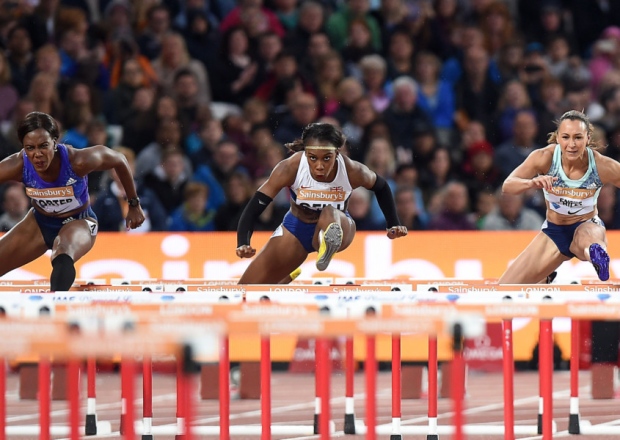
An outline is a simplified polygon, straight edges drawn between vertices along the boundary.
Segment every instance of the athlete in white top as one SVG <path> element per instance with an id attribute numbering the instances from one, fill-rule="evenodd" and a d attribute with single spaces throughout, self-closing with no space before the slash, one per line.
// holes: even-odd
<path id="1" fill-rule="evenodd" d="M 355 224 L 346 211 L 348 200 L 352 190 L 361 186 L 374 191 L 387 223 L 387 236 L 392 239 L 407 235 L 407 228 L 401 225 L 396 212 L 391 190 L 385 181 L 364 165 L 340 154 L 339 149 L 346 142 L 342 133 L 330 124 L 314 123 L 305 128 L 300 139 L 286 146 L 296 153 L 277 165 L 268 179 L 258 190 L 244 210 L 239 222 L 237 234 L 238 240 L 236 252 L 240 258 L 254 257 L 256 250 L 250 246 L 253 223 L 282 188 L 288 187 L 291 194 L 291 209 L 266 245 L 250 264 L 240 280 L 239 284 L 272 284 L 290 281 L 289 274 L 299 267 L 311 252 L 318 251 L 316 266 L 320 270 L 325 270 L 334 254 L 347 248 L 352 242 L 356 229 Z"/>
<path id="2" fill-rule="evenodd" d="M 546 219 L 541 231 L 527 247 L 508 268 L 499 280 L 500 284 L 526 284 L 539 282 L 559 267 L 561 263 L 575 257 L 583 261 L 591 261 L 599 278 L 604 281 L 609 279 L 609 261 L 604 223 L 597 217 L 596 201 L 601 188 L 606 182 L 620 188 L 620 163 L 595 151 L 598 147 L 591 139 L 593 128 L 586 115 L 576 110 L 564 113 L 558 122 L 556 131 L 550 133 L 548 146 L 532 152 L 505 180 L 502 189 L 507 194 L 519 194 L 534 188 L 543 189 L 547 205 Z"/>

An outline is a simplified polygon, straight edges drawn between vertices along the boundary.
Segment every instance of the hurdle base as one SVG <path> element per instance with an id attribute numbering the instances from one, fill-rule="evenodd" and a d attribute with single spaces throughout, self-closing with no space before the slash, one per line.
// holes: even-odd
<path id="1" fill-rule="evenodd" d="M 616 436 L 616 437 L 620 435 L 620 426 L 604 425 L 605 424 L 597 425 L 593 425 L 588 421 L 582 420 L 580 423 L 580 433 L 584 435 L 605 435 Z"/>
<path id="2" fill-rule="evenodd" d="M 6 434 L 7 438 L 10 438 L 24 436 L 34 437 L 40 435 L 41 427 L 38 425 L 15 425 L 6 427 Z M 66 437 L 71 435 L 71 427 L 67 425 L 50 425 L 50 435 L 55 436 L 61 436 Z M 98 422 L 97 429 L 100 435 L 108 435 L 112 434 L 112 427 L 110 422 L 104 422 Z M 81 436 L 85 434 L 85 427 L 79 427 Z"/>
<path id="3" fill-rule="evenodd" d="M 275 425 L 271 424 L 271 436 L 291 435 L 308 436 L 313 436 L 313 427 L 310 425 Z M 260 436 L 262 432 L 262 425 L 231 425 L 228 432 L 232 436 Z M 176 424 L 170 424 L 168 425 L 152 426 L 151 431 L 152 435 L 175 435 L 175 440 L 180 440 L 185 437 L 176 433 L 178 428 Z M 220 435 L 220 426 L 203 426 L 197 425 L 192 427 L 192 433 L 195 435 Z M 143 432 L 144 425 L 141 421 L 136 421 L 134 426 L 137 434 Z M 334 434 L 337 430 L 334 422 L 330 421 L 329 428 L 329 433 Z"/>
<path id="4" fill-rule="evenodd" d="M 390 440 L 402 440 L 402 435 L 400 434 L 391 434 L 390 436 Z"/>
<path id="5" fill-rule="evenodd" d="M 344 421 L 344 427 L 343 432 L 346 434 L 352 434 L 352 435 L 356 434 L 355 423 L 355 415 L 353 414 L 345 414 Z"/>
<path id="6" fill-rule="evenodd" d="M 579 414 L 571 414 L 569 415 L 569 419 L 568 430 L 569 434 L 580 434 L 580 427 Z"/>
<path id="7" fill-rule="evenodd" d="M 93 435 L 97 435 L 97 422 L 96 415 L 94 414 L 88 414 L 86 415 L 85 424 L 85 435 L 89 436 Z"/>
<path id="8" fill-rule="evenodd" d="M 427 440 L 439 440 L 439 436 L 436 434 L 427 434 Z"/>
<path id="9" fill-rule="evenodd" d="M 142 440 L 153 440 L 154 438 L 152 434 L 142 434 L 141 439 Z"/>
<path id="10" fill-rule="evenodd" d="M 541 435 L 543 432 L 543 421 L 542 414 L 538 414 L 537 419 L 537 434 Z"/>
<path id="11" fill-rule="evenodd" d="M 452 435 L 456 432 L 454 425 L 440 425 L 435 428 L 437 433 L 434 438 L 428 434 L 429 428 L 427 425 L 408 425 L 400 427 L 401 435 L 429 435 L 429 439 L 437 439 L 439 435 Z M 504 435 L 504 425 L 499 425 L 467 424 L 463 426 L 463 433 L 467 435 Z M 537 425 L 515 425 L 514 430 L 514 435 L 521 435 L 532 436 L 536 435 Z M 376 426 L 376 435 L 392 435 L 393 424 L 385 424 Z M 356 434 L 365 435 L 367 432 L 367 425 L 358 425 Z M 552 432 L 557 432 L 557 425 L 554 420 Z M 620 427 L 616 428 L 620 431 Z"/>
<path id="12" fill-rule="evenodd" d="M 314 413 L 313 429 L 313 433 L 315 434 L 319 434 L 319 414 Z"/>

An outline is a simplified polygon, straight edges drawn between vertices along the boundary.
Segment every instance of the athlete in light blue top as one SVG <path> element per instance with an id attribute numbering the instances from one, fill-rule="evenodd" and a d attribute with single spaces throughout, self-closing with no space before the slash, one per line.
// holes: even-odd
<path id="1" fill-rule="evenodd" d="M 583 261 L 591 261 L 599 278 L 603 281 L 609 280 L 609 260 L 604 223 L 598 218 L 596 202 L 601 188 L 606 182 L 620 188 L 620 163 L 595 151 L 599 148 L 591 139 L 593 128 L 586 115 L 578 111 L 568 111 L 559 119 L 556 130 L 549 135 L 548 146 L 534 151 L 505 180 L 502 189 L 507 194 L 519 194 L 534 188 L 543 189 L 547 206 L 546 220 L 541 231 L 527 247 L 508 268 L 499 280 L 500 284 L 527 284 L 540 282 L 557 269 L 563 262 L 575 257 Z"/>
<path id="2" fill-rule="evenodd" d="M 87 184 L 87 175 L 94 171 L 114 169 L 123 185 L 128 198 L 129 207 L 125 223 L 129 229 L 139 227 L 144 221 L 144 215 L 137 196 L 132 173 L 124 156 L 109 148 L 99 145 L 78 150 L 66 145 L 58 144 L 59 132 L 57 123 L 49 114 L 34 112 L 27 115 L 17 128 L 18 137 L 23 146 L 22 151 L 11 155 L 0 162 L 0 183 L 11 180 L 23 182 L 33 207 L 21 221 L 0 239 L 0 276 L 37 258 L 51 248 L 52 273 L 50 280 L 51 291 L 68 291 L 75 279 L 76 273 L 74 263 L 93 247 L 97 233 L 97 219 L 90 206 Z"/>

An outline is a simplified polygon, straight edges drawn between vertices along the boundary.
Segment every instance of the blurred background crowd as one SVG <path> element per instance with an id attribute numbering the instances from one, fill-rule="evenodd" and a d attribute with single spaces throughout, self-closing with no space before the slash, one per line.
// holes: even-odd
<path id="1" fill-rule="evenodd" d="M 498 192 L 505 177 L 533 150 L 544 146 L 558 116 L 570 109 L 584 110 L 596 125 L 595 138 L 607 147 L 603 153 L 620 160 L 620 0 L 3 0 L 0 9 L 0 159 L 21 149 L 14 129 L 26 114 L 35 110 L 51 113 L 61 124 L 61 141 L 79 148 L 102 143 L 123 153 L 133 166 L 147 220 L 137 232 L 234 230 L 245 205 L 277 163 L 289 155 L 283 144 L 300 137 L 303 126 L 318 120 L 339 126 L 349 140 L 342 153 L 362 162 L 389 181 L 401 220 L 410 230 L 511 230 L 540 229 L 544 214 L 544 201 L 540 192 L 516 196 Z M 127 208 L 122 189 L 113 173 L 91 174 L 89 182 L 92 203 L 104 232 L 124 230 L 122 219 Z M 386 226 L 373 194 L 360 188 L 350 197 L 349 210 L 359 230 L 380 230 Z M 22 218 L 29 206 L 21 184 L 4 184 L 0 192 L 0 229 L 6 231 Z M 599 198 L 599 215 L 611 230 L 620 228 L 616 188 L 604 187 Z M 288 208 L 288 194 L 284 190 L 261 216 L 255 230 L 274 230 Z"/>

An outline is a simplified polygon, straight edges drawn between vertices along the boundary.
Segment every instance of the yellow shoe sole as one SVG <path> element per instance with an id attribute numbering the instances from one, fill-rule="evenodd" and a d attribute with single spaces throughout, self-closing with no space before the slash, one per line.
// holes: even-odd
<path id="1" fill-rule="evenodd" d="M 324 232 L 320 230 L 319 237 L 320 242 L 317 259 L 316 266 L 319 271 L 324 271 L 328 266 L 334 254 L 339 250 L 342 243 L 343 233 L 339 224 L 332 223 L 327 226 Z"/>

